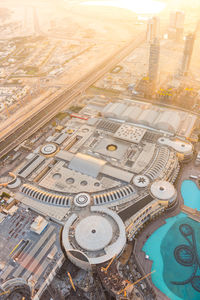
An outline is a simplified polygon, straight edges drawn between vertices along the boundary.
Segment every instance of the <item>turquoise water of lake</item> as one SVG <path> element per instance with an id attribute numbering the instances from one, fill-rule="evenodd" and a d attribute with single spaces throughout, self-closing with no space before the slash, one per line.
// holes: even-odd
<path id="1" fill-rule="evenodd" d="M 200 300 L 200 223 L 188 218 L 186 214 L 181 213 L 174 217 L 166 219 L 166 224 L 162 226 L 153 233 L 146 242 L 143 248 L 143 250 L 153 262 L 152 267 L 152 271 L 155 270 L 156 272 L 152 274 L 152 280 L 155 286 L 165 294 L 172 300 L 178 300 L 182 299 L 187 300 Z M 181 189 L 181 193 L 184 200 L 184 204 L 191 207 L 200 210 L 200 191 L 194 182 L 190 180 L 187 180 L 182 183 Z"/>

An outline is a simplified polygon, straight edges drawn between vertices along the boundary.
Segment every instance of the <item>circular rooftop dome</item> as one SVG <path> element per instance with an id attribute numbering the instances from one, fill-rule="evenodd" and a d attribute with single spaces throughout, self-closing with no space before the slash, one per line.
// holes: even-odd
<path id="1" fill-rule="evenodd" d="M 108 144 L 110 145 L 107 145 L 106 149 L 109 151 L 116 151 L 117 149 L 117 145 L 113 144 Z"/>
<path id="2" fill-rule="evenodd" d="M 45 155 L 50 155 L 56 152 L 57 148 L 58 147 L 54 144 L 49 143 L 49 144 L 44 145 L 41 149 L 41 153 Z"/>
<path id="3" fill-rule="evenodd" d="M 72 129 L 67 129 L 67 131 L 65 131 L 69 134 L 71 134 L 75 131 Z"/>
<path id="4" fill-rule="evenodd" d="M 151 190 L 151 194 L 156 198 L 160 200 L 166 200 L 168 201 L 173 199 L 176 198 L 176 194 L 177 194 L 176 190 L 173 185 L 169 182 L 168 181 L 160 180 L 161 181 L 156 181 L 153 183 L 152 184 L 150 190 Z"/>
<path id="5" fill-rule="evenodd" d="M 107 246 L 111 240 L 112 238 L 113 231 L 112 230 L 112 226 L 107 219 L 101 216 L 89 216 L 80 221 L 75 230 L 75 238 L 78 244 L 84 249 L 90 251 L 95 251 L 100 250 Z"/>
<path id="6" fill-rule="evenodd" d="M 62 233 L 62 244 L 68 257 L 74 264 L 83 269 L 91 269 L 91 266 L 103 263 L 111 259 L 113 256 L 121 254 L 126 244 L 126 235 L 124 223 L 118 215 L 113 211 L 107 208 L 94 206 L 90 206 L 74 212 L 68 219 L 64 226 Z"/>
<path id="7" fill-rule="evenodd" d="M 144 175 L 137 175 L 133 178 L 133 182 L 135 186 L 140 187 L 147 187 L 149 185 L 150 181 L 148 177 Z"/>
<path id="8" fill-rule="evenodd" d="M 79 207 L 83 207 L 87 206 L 90 202 L 90 195 L 86 193 L 80 193 L 76 195 L 74 199 L 74 204 Z"/>

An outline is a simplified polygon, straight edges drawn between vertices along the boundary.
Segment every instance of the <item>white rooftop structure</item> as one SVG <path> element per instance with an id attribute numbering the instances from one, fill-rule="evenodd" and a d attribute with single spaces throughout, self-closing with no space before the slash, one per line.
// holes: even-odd
<path id="1" fill-rule="evenodd" d="M 112 113 L 113 115 L 113 117 L 117 117 L 121 115 L 123 113 L 127 106 L 125 104 L 121 103 L 116 103 L 115 107 L 114 108 Z"/>
<path id="2" fill-rule="evenodd" d="M 120 102 L 114 103 L 110 103 L 103 108 L 102 115 L 108 117 L 115 118 L 120 120 L 124 120 L 135 124 L 139 124 L 147 126 L 157 130 L 161 130 L 167 132 L 171 134 L 176 134 L 182 136 L 189 137 L 195 124 L 197 118 L 196 116 L 180 110 L 165 109 L 155 105 L 153 105 L 135 102 L 132 100 L 125 104 Z"/>
<path id="3" fill-rule="evenodd" d="M 176 133 L 180 125 L 181 120 L 180 117 L 179 113 L 176 111 L 172 111 L 172 110 L 170 111 L 166 111 L 160 114 L 158 118 L 157 120 L 156 118 L 155 124 L 154 122 L 156 128 L 160 130 L 167 131 L 172 133 Z"/>
<path id="4" fill-rule="evenodd" d="M 31 225 L 31 226 L 30 230 L 38 234 L 42 234 L 40 233 L 45 229 L 48 224 L 48 223 L 42 216 L 38 216 Z"/>
<path id="5" fill-rule="evenodd" d="M 139 123 L 147 126 L 152 127 L 152 125 L 158 116 L 159 114 L 160 113 L 152 109 L 145 109 L 147 110 L 143 110 L 143 111 L 140 115 L 137 121 Z"/>
<path id="6" fill-rule="evenodd" d="M 177 194 L 176 190 L 173 185 L 173 184 L 167 181 L 161 180 L 153 182 L 150 188 L 151 194 L 156 198 L 159 200 L 168 201 L 172 201 L 172 199 L 176 198 Z"/>
<path id="7" fill-rule="evenodd" d="M 129 120 L 134 123 L 135 122 L 136 122 L 139 116 L 142 112 L 142 109 L 140 107 L 136 106 L 131 106 L 130 108 L 130 112 L 128 117 L 128 121 Z"/>
<path id="8" fill-rule="evenodd" d="M 123 141 L 121 141 L 111 138 L 104 137 L 104 138 L 99 141 L 96 145 L 94 149 L 94 151 L 98 153 L 107 157 L 110 157 L 118 159 L 122 159 L 124 156 L 129 146 L 129 144 Z M 121 140 L 121 137 L 120 138 Z"/>
<path id="9" fill-rule="evenodd" d="M 93 177 L 97 177 L 97 176 L 106 162 L 106 161 L 99 159 L 96 158 L 92 156 L 80 153 L 77 153 L 72 159 L 69 164 L 69 168 L 76 171 L 89 176 Z"/>
<path id="10" fill-rule="evenodd" d="M 41 149 L 41 153 L 45 155 L 50 155 L 56 152 L 57 148 L 57 146 L 55 144 L 51 143 L 44 145 Z"/>
<path id="11" fill-rule="evenodd" d="M 176 151 L 183 154 L 189 154 L 193 152 L 193 147 L 191 143 L 183 141 L 178 139 L 174 140 L 169 140 L 171 139 L 164 137 L 162 137 L 158 139 L 159 144 L 165 145 L 171 147 Z"/>
<path id="12" fill-rule="evenodd" d="M 132 125 L 126 124 L 122 124 L 117 131 L 114 136 L 114 137 L 122 139 L 128 141 L 138 144 L 142 139 L 146 131 L 146 129 L 140 128 Z"/>
<path id="13" fill-rule="evenodd" d="M 137 175 L 133 178 L 133 182 L 135 186 L 143 188 L 148 186 L 150 183 L 150 181 L 148 177 L 144 175 Z"/>
<path id="14" fill-rule="evenodd" d="M 127 105 L 123 103 L 117 102 L 115 103 L 109 103 L 108 106 L 107 104 L 103 110 L 103 114 L 109 117 L 117 117 L 121 116 L 121 115 L 125 110 L 127 107 Z"/>
<path id="15" fill-rule="evenodd" d="M 124 111 L 121 116 L 121 118 L 125 120 L 129 120 L 133 122 L 135 122 L 137 119 L 139 115 L 140 113 L 141 115 L 142 110 L 138 107 L 136 107 L 132 105 L 128 106 L 127 107 Z"/>
<path id="16" fill-rule="evenodd" d="M 62 240 L 63 246 L 70 260 L 79 267 L 85 269 L 90 269 L 92 265 L 96 265 L 110 260 L 113 256 L 121 254 L 126 244 L 126 238 L 125 225 L 119 216 L 113 211 L 107 208 L 87 205 L 89 206 L 79 209 L 79 212 L 75 210 L 73 214 L 68 219 L 63 229 L 62 236 Z"/>
<path id="17" fill-rule="evenodd" d="M 80 221 L 77 226 L 75 230 L 75 238 L 77 242 L 81 247 L 81 248 L 85 249 L 89 251 L 97 251 L 102 249 L 107 246 L 110 242 L 112 238 L 113 232 L 111 223 L 105 218 L 105 217 L 97 215 L 93 215 L 95 216 L 89 216 Z"/>
<path id="18" fill-rule="evenodd" d="M 87 206 L 90 202 L 90 195 L 86 193 L 81 193 L 77 194 L 74 198 L 74 204 L 78 207 L 83 207 Z"/>

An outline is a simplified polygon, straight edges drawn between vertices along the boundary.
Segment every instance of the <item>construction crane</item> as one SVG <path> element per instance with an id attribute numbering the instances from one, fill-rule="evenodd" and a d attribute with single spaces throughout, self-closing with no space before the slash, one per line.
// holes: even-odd
<path id="1" fill-rule="evenodd" d="M 10 292 L 10 290 L 6 291 L 5 291 L 0 294 L 0 296 L 7 294 L 11 293 Z"/>
<path id="2" fill-rule="evenodd" d="M 74 284 L 70 273 L 68 272 L 67 271 L 68 278 L 69 276 L 70 283 L 74 291 L 76 292 L 76 289 Z"/>
<path id="3" fill-rule="evenodd" d="M 37 281 L 34 277 L 30 280 L 31 286 L 31 298 L 33 298 L 35 289 L 34 288 Z"/>
<path id="4" fill-rule="evenodd" d="M 101 267 L 101 271 L 107 273 L 108 270 L 112 263 L 116 257 L 117 256 L 116 253 L 110 261 L 108 265 L 106 266 L 108 267 L 103 268 L 105 267 Z"/>
<path id="5" fill-rule="evenodd" d="M 147 274 L 133 283 L 128 284 L 124 289 L 120 290 L 117 294 L 119 295 L 123 293 L 124 293 L 124 297 L 126 297 L 126 292 L 127 288 L 128 288 L 135 285 L 152 274 L 156 271 L 155 270 Z"/>
<path id="6" fill-rule="evenodd" d="M 19 246 L 22 241 L 21 239 L 20 241 L 13 249 L 10 253 L 9 256 L 11 256 L 11 255 Z"/>

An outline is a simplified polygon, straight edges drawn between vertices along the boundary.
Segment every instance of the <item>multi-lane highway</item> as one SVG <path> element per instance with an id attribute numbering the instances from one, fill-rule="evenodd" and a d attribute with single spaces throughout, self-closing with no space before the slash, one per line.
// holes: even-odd
<path id="1" fill-rule="evenodd" d="M 16 129 L 6 133 L 5 135 L 1 137 L 0 144 L 0 158 L 5 155 L 19 144 L 21 143 L 40 128 L 43 126 L 50 120 L 60 111 L 70 103 L 73 99 L 84 91 L 118 63 L 125 57 L 130 53 L 143 42 L 145 38 L 145 34 L 143 33 L 136 39 L 135 39 L 120 49 L 114 54 L 103 62 L 90 72 L 75 82 L 72 86 L 65 89 L 50 102 L 41 108 L 39 108 L 37 112 L 33 114 L 26 119 L 23 119 L 23 122 Z"/>

